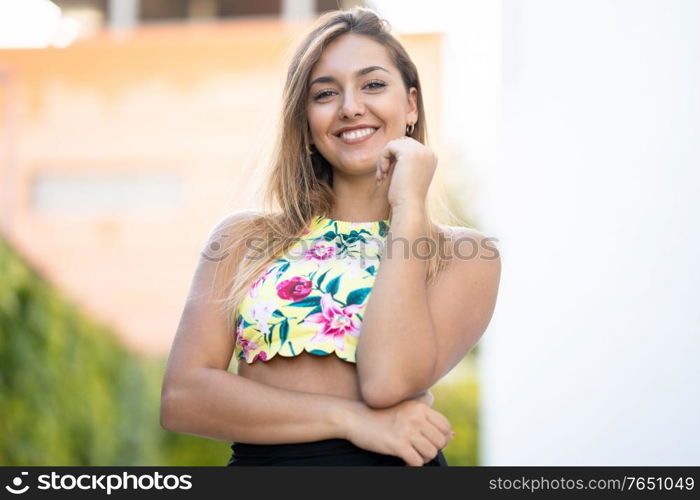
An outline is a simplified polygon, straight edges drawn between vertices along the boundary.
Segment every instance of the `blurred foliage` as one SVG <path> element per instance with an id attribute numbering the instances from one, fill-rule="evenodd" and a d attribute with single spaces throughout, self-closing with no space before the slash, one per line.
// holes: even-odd
<path id="1" fill-rule="evenodd" d="M 230 455 L 229 444 L 199 437 L 168 432 L 159 426 L 160 393 L 164 362 L 137 357 L 121 346 L 113 332 L 89 319 L 22 261 L 17 253 L 0 238 L 0 465 L 51 465 L 62 466 L 85 465 L 225 465 Z"/>
<path id="2" fill-rule="evenodd" d="M 154 360 L 134 355 L 121 345 L 112 331 L 84 315 L 34 270 L 27 266 L 15 251 L 0 237 L 0 465 L 107 466 L 187 466 L 226 465 L 231 453 L 230 443 L 163 430 L 159 422 L 160 393 L 165 360 Z M 457 367 L 467 367 L 456 377 L 446 377 L 432 389 L 435 399 L 433 407 L 449 418 L 457 435 L 443 451 L 450 465 L 477 465 L 477 383 L 471 354 Z"/>
<path id="3" fill-rule="evenodd" d="M 475 353 L 473 349 L 451 372 L 431 389 L 435 399 L 432 408 L 441 413 L 449 420 L 456 435 L 445 448 L 443 452 L 447 461 L 450 466 L 472 466 L 479 465 L 478 430 L 478 383 Z"/>

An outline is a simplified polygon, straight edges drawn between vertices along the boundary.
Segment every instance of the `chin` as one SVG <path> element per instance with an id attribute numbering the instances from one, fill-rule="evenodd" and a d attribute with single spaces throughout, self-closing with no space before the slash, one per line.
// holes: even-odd
<path id="1" fill-rule="evenodd" d="M 372 161 L 371 162 L 355 163 L 351 164 L 345 163 L 343 164 L 342 168 L 338 169 L 343 173 L 350 175 L 361 175 L 374 174 L 376 170 L 376 162 Z"/>

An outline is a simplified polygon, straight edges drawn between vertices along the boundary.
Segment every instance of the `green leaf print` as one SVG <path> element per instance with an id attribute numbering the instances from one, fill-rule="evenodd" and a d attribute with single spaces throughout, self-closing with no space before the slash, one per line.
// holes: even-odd
<path id="1" fill-rule="evenodd" d="M 316 296 L 309 296 L 299 301 L 288 304 L 291 307 L 314 307 L 320 305 L 320 297 Z"/>
<path id="2" fill-rule="evenodd" d="M 337 292 L 339 287 L 339 283 L 341 276 L 337 276 L 337 277 L 330 281 L 326 286 L 326 292 L 332 294 L 330 295 L 335 295 Z"/>
<path id="3" fill-rule="evenodd" d="M 371 286 L 366 288 L 361 288 L 353 291 L 348 294 L 347 305 L 358 304 L 362 304 L 367 296 L 371 291 Z"/>
<path id="4" fill-rule="evenodd" d="M 364 239 L 361 235 L 360 236 L 356 230 L 352 230 L 350 234 L 344 235 L 344 239 L 348 244 L 352 244 L 353 243 L 359 239 L 364 241 Z"/>
<path id="5" fill-rule="evenodd" d="M 327 274 L 330 270 L 327 270 L 320 276 L 316 283 L 316 286 L 320 288 L 321 285 Z"/>
<path id="6" fill-rule="evenodd" d="M 279 310 L 281 309 L 276 309 L 272 314 L 273 316 L 278 317 L 285 317 L 283 313 Z"/>
<path id="7" fill-rule="evenodd" d="M 329 353 L 327 353 L 321 350 L 315 349 L 310 351 L 308 351 L 312 354 L 323 356 L 327 356 Z"/>
<path id="8" fill-rule="evenodd" d="M 279 267 L 275 276 L 275 282 L 277 283 L 282 275 L 283 275 L 286 270 L 290 267 L 291 263 L 287 260 L 283 260 L 284 264 Z"/>
<path id="9" fill-rule="evenodd" d="M 281 344 L 285 343 L 288 337 L 289 327 L 288 321 L 286 318 L 280 325 L 280 334 Z"/>

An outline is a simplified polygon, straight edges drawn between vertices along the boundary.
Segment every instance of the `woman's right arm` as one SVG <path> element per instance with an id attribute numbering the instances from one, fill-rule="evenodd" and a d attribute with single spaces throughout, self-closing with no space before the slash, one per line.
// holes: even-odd
<path id="1" fill-rule="evenodd" d="M 161 393 L 160 421 L 163 428 L 176 432 L 187 433 L 220 440 L 262 444 L 291 443 L 344 437 L 352 413 L 362 410 L 363 402 L 332 396 L 286 390 L 260 383 L 229 372 L 228 368 L 236 341 L 226 328 L 225 316 L 221 306 L 211 300 L 225 297 L 226 275 L 218 265 L 222 258 L 231 259 L 229 268 L 234 270 L 243 252 L 219 255 L 212 249 L 218 249 L 227 238 L 235 238 L 239 227 L 250 220 L 251 212 L 240 211 L 227 216 L 210 233 L 197 266 L 167 363 Z"/>

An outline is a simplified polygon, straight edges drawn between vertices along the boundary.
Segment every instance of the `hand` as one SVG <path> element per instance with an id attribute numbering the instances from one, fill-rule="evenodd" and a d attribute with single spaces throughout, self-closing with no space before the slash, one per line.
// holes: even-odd
<path id="1" fill-rule="evenodd" d="M 399 456 L 408 466 L 422 466 L 437 456 L 438 452 L 450 442 L 453 436 L 450 422 L 445 416 L 416 399 L 408 399 L 392 407 L 375 409 L 364 405 L 359 406 L 349 419 L 344 438 L 361 448 L 381 454 Z M 423 393 L 421 397 L 428 395 L 432 398 L 429 393 Z"/>
<path id="2" fill-rule="evenodd" d="M 406 136 L 389 141 L 385 146 L 377 159 L 377 169 L 376 176 L 378 185 L 386 181 L 390 182 L 387 195 L 389 204 L 394 208 L 400 204 L 408 202 L 421 205 L 425 203 L 427 193 L 437 165 L 437 157 L 431 149 L 412 138 Z"/>

